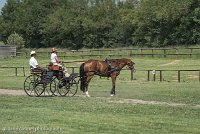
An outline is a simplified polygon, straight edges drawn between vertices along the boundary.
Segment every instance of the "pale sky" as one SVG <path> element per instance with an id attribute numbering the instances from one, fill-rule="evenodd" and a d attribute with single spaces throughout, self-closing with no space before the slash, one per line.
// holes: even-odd
<path id="1" fill-rule="evenodd" d="M 7 2 L 5 1 L 7 0 L 0 0 L 0 13 L 2 8 L 5 4 Z"/>

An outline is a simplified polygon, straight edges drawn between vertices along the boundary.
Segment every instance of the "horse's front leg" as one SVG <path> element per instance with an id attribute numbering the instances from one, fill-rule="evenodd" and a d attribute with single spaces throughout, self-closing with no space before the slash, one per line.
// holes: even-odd
<path id="1" fill-rule="evenodd" d="M 114 96 L 115 94 L 115 89 L 116 77 L 114 74 L 112 77 L 111 75 L 112 83 L 112 88 L 110 94 L 110 96 Z"/>
<path id="2" fill-rule="evenodd" d="M 86 97 L 90 97 L 88 90 L 88 84 L 87 84 L 85 89 L 85 93 Z"/>
<path id="3" fill-rule="evenodd" d="M 93 76 L 88 76 L 87 79 L 85 89 L 85 93 L 86 97 L 90 97 L 88 90 L 89 83 L 91 80 Z"/>

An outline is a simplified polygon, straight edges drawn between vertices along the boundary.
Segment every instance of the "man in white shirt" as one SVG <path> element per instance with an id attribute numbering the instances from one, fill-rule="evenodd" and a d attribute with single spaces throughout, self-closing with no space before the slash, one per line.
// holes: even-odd
<path id="1" fill-rule="evenodd" d="M 29 61 L 29 64 L 32 72 L 42 72 L 40 73 L 44 72 L 44 69 L 39 66 L 37 61 L 36 58 L 36 52 L 35 51 L 31 51 L 30 55 L 31 57 Z"/>

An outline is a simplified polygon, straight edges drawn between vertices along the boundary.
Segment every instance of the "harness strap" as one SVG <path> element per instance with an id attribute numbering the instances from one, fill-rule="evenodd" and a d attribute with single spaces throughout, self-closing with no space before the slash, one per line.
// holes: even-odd
<path id="1" fill-rule="evenodd" d="M 105 59 L 105 62 L 108 66 L 108 72 L 113 68 L 111 62 L 107 59 Z"/>

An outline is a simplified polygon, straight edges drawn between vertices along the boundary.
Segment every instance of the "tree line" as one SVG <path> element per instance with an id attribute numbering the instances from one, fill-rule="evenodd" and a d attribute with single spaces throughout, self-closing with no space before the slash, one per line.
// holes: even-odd
<path id="1" fill-rule="evenodd" d="M 116 0 L 7 0 L 7 2 L 3 8 L 0 17 L 0 40 L 5 42 L 11 34 L 16 33 L 20 35 L 24 39 L 25 47 L 30 48 L 52 47 L 53 46 L 72 49 L 89 48 L 105 48 L 126 47 L 137 46 L 142 47 L 146 46 L 149 47 L 161 47 L 177 45 L 187 45 L 200 44 L 200 0 L 125 0 L 117 3 Z"/>

